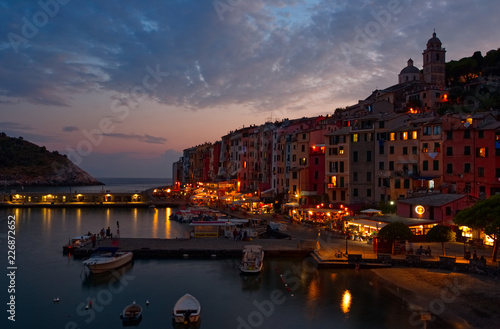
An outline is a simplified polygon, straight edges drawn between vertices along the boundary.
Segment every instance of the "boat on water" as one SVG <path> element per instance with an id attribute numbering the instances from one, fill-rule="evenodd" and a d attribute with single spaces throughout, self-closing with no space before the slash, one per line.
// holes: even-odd
<path id="1" fill-rule="evenodd" d="M 262 246 L 258 245 L 244 245 L 242 260 L 240 266 L 241 272 L 251 274 L 256 274 L 261 272 L 263 265 L 264 255 L 264 251 L 262 250 Z"/>
<path id="2" fill-rule="evenodd" d="M 180 298 L 175 304 L 172 311 L 175 323 L 182 323 L 186 324 L 193 323 L 200 321 L 201 310 L 201 306 L 198 300 L 193 296 L 189 294 L 186 294 Z"/>
<path id="3" fill-rule="evenodd" d="M 142 317 L 142 306 L 139 305 L 134 302 L 131 304 L 126 306 L 123 311 L 120 315 L 120 317 L 122 320 L 124 325 L 130 325 L 137 324 L 141 321 Z"/>
<path id="4" fill-rule="evenodd" d="M 91 240 L 91 236 L 89 235 L 81 235 L 76 237 L 69 239 L 68 244 L 63 246 L 63 253 L 65 254 L 70 253 L 75 250 L 88 245 L 92 242 Z"/>
<path id="5" fill-rule="evenodd" d="M 95 274 L 108 272 L 120 267 L 132 261 L 133 253 L 124 251 L 117 251 L 121 248 L 113 247 L 98 247 L 95 251 L 89 258 L 83 261 L 83 265 L 87 266 L 91 272 Z"/>

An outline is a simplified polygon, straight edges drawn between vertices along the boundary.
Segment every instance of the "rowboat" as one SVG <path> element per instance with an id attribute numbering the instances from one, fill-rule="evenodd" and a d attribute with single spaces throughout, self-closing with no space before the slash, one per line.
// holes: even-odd
<path id="1" fill-rule="evenodd" d="M 131 304 L 126 306 L 123 311 L 120 315 L 120 317 L 122 320 L 124 325 L 138 323 L 142 318 L 142 306 L 139 305 L 134 302 Z"/>
<path id="2" fill-rule="evenodd" d="M 115 247 L 98 247 L 95 251 L 89 258 L 83 261 L 83 265 L 87 266 L 91 272 L 95 274 L 107 272 L 111 271 L 120 267 L 132 261 L 133 256 L 133 252 L 128 252 L 118 251 L 119 248 Z"/>
<path id="3" fill-rule="evenodd" d="M 179 323 L 183 323 L 185 324 L 198 322 L 200 319 L 201 310 L 201 306 L 198 300 L 193 296 L 189 294 L 186 294 L 180 298 L 175 304 L 172 312 L 174 318 L 174 322 Z"/>

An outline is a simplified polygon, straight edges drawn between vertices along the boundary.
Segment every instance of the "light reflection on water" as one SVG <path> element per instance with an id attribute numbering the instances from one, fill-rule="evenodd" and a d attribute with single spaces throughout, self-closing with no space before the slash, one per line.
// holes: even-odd
<path id="1" fill-rule="evenodd" d="M 265 258 L 263 274 L 253 277 L 241 276 L 238 267 L 240 259 L 202 259 L 137 260 L 120 270 L 117 278 L 127 283 L 119 286 L 116 275 L 87 278 L 84 274 L 81 261 L 62 254 L 62 245 L 71 237 L 110 226 L 115 233 L 118 220 L 122 237 L 163 238 L 183 238 L 189 236 L 189 225 L 168 220 L 171 209 L 76 208 L 43 210 L 39 208 L 26 209 L 0 209 L 0 217 L 2 226 L 8 215 L 16 214 L 17 220 L 17 230 L 16 243 L 19 269 L 17 279 L 17 311 L 19 328 L 33 328 L 50 321 L 52 328 L 64 328 L 72 321 L 76 323 L 78 328 L 107 329 L 122 327 L 118 316 L 125 306 L 134 300 L 142 304 L 147 298 L 152 304 L 146 309 L 140 326 L 144 328 L 169 328 L 171 308 L 177 299 L 185 293 L 190 293 L 199 299 L 203 306 L 201 328 L 238 328 L 238 318 L 247 321 L 263 318 L 261 328 L 325 328 L 333 326 L 338 329 L 359 327 L 370 328 L 413 328 L 408 322 L 410 312 L 402 306 L 401 300 L 385 292 L 384 287 L 370 271 L 334 270 L 316 270 L 301 259 L 280 258 Z M 94 302 L 95 317 L 87 323 L 91 316 L 80 308 L 90 298 L 97 298 Z M 275 269 L 284 274 L 292 291 L 287 290 Z M 281 293 L 282 304 L 270 304 L 277 291 Z M 61 297 L 61 302 L 54 304 L 52 298 Z M 258 307 L 265 307 L 269 315 L 265 315 Z M 101 295 L 102 310 L 97 312 Z M 5 232 L 6 227 L 2 227 L 0 232 Z"/>

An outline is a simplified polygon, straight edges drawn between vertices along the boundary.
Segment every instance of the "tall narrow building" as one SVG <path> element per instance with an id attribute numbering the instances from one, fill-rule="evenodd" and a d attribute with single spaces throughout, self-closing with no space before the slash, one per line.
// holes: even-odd
<path id="1" fill-rule="evenodd" d="M 441 87 L 445 87 L 445 54 L 446 50 L 442 46 L 440 39 L 436 37 L 435 31 L 432 38 L 428 40 L 427 44 L 427 48 L 423 51 L 423 71 L 424 81 L 428 84 L 430 84 Z"/>

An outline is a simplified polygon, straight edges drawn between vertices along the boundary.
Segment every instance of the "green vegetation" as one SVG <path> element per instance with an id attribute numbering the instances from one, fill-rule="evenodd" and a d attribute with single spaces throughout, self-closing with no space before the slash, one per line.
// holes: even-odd
<path id="1" fill-rule="evenodd" d="M 3 131 L 0 135 L 0 181 L 6 185 L 82 185 L 99 184 L 99 182 L 82 170 L 76 166 L 68 159 L 66 155 L 61 155 L 58 151 L 51 152 L 47 150 L 45 146 L 41 147 L 25 140 L 21 137 L 17 138 L 9 137 Z"/>
<path id="2" fill-rule="evenodd" d="M 500 195 L 494 195 L 487 199 L 479 201 L 471 207 L 462 210 L 454 217 L 453 221 L 458 225 L 468 226 L 475 229 L 480 229 L 484 230 L 484 233 L 490 236 L 494 241 L 492 256 L 492 261 L 496 263 L 498 244 L 498 238 L 500 234 Z"/>
<path id="3" fill-rule="evenodd" d="M 432 242 L 440 242 L 442 246 L 443 256 L 446 256 L 445 248 L 444 243 L 449 242 L 454 242 L 456 239 L 456 235 L 453 231 L 449 226 L 441 225 L 435 225 L 435 226 L 431 228 L 428 232 L 426 236 L 427 237 L 427 241 Z"/>
<path id="4" fill-rule="evenodd" d="M 392 245 L 392 254 L 394 254 L 394 242 L 398 240 L 404 240 L 404 241 L 412 239 L 413 234 L 407 225 L 400 222 L 394 222 L 389 224 L 388 224 L 381 229 L 378 234 L 378 238 L 386 240 L 391 241 Z"/>

